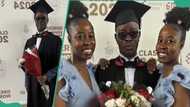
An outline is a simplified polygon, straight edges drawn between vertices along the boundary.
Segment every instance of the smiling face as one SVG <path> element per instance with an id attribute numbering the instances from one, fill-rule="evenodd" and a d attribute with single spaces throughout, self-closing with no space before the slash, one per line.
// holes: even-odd
<path id="1" fill-rule="evenodd" d="M 120 53 L 124 55 L 125 57 L 129 58 L 129 59 L 134 57 L 137 53 L 137 49 L 139 41 L 140 36 L 139 25 L 135 22 L 128 22 L 128 23 L 120 25 L 116 27 L 116 34 L 115 36 L 117 43 L 118 44 Z"/>
<path id="2" fill-rule="evenodd" d="M 81 60 L 87 60 L 91 58 L 95 49 L 95 37 L 93 28 L 90 22 L 86 19 L 79 19 L 76 23 L 72 23 L 72 21 L 69 27 L 69 39 L 72 49 L 73 56 Z"/>
<path id="3" fill-rule="evenodd" d="M 166 24 L 161 30 L 159 34 L 158 40 L 157 43 L 156 48 L 158 59 L 161 63 L 173 65 L 179 62 L 178 61 L 178 60 L 181 49 L 183 45 L 183 43 L 181 41 L 181 33 L 176 31 L 173 27 L 170 27 L 173 25 L 168 25 Z"/>

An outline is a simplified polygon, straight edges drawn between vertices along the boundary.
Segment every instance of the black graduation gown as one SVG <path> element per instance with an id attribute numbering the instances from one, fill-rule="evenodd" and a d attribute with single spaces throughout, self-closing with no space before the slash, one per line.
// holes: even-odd
<path id="1" fill-rule="evenodd" d="M 50 32 L 46 31 L 40 35 L 42 38 L 38 51 L 39 51 L 39 56 L 41 61 L 42 71 L 42 75 L 46 74 L 49 70 L 54 69 L 57 67 L 58 67 L 59 59 L 61 51 L 61 39 L 57 36 L 54 35 Z M 56 80 L 56 76 L 55 76 L 48 82 L 46 83 L 48 84 L 50 88 L 50 92 L 49 99 L 47 100 L 37 80 L 34 76 L 27 74 L 26 75 L 26 82 L 27 98 L 27 107 L 51 107 L 51 106 L 53 102 L 53 97 L 55 88 Z M 29 48 L 33 48 L 35 46 L 37 38 L 37 35 L 33 35 L 30 39 L 27 40 L 25 47 L 25 49 Z"/>
<path id="2" fill-rule="evenodd" d="M 97 67 L 95 74 L 96 79 L 98 84 L 99 84 L 101 90 L 103 91 L 105 90 L 101 89 L 103 87 L 101 86 L 100 86 L 102 82 L 106 83 L 108 81 L 114 81 L 116 82 L 121 81 L 125 82 L 125 74 L 124 70 L 126 66 L 129 66 L 129 64 L 125 62 L 125 60 L 121 57 L 119 56 L 115 58 L 110 60 L 110 63 L 108 68 L 104 70 L 100 69 L 100 67 Z M 150 87 L 155 88 L 156 85 L 160 75 L 157 70 L 153 74 L 149 74 L 146 65 L 147 67 L 147 64 L 141 60 L 137 57 L 136 57 L 134 62 L 130 65 L 133 66 L 135 68 L 134 81 L 134 86 L 141 85 L 148 87 L 146 86 L 152 86 Z"/>

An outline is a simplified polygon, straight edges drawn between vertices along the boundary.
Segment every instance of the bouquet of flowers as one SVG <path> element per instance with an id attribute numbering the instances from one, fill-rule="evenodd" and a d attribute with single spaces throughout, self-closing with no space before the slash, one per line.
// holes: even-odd
<path id="1" fill-rule="evenodd" d="M 151 107 L 151 101 L 155 100 L 154 99 L 153 96 L 149 93 L 150 89 L 148 90 L 142 86 L 139 86 L 135 89 L 133 89 L 130 85 L 122 83 L 123 82 L 117 82 L 119 83 L 109 81 L 105 84 L 107 88 L 107 89 L 98 98 L 100 102 L 101 107 Z"/>
<path id="2" fill-rule="evenodd" d="M 41 62 L 39 56 L 38 50 L 35 48 L 32 49 L 32 50 L 28 48 L 24 53 L 23 55 L 23 59 L 26 61 L 23 63 L 23 66 L 26 72 L 30 74 L 31 75 L 36 76 L 34 77 L 39 77 L 41 74 Z"/>
<path id="3" fill-rule="evenodd" d="M 19 62 L 20 63 L 22 63 L 22 67 L 24 68 L 24 71 L 31 75 L 32 75 L 38 79 L 39 80 L 39 79 L 42 74 L 41 62 L 40 59 L 39 54 L 37 48 L 29 49 L 30 48 L 26 49 L 22 57 Z M 46 82 L 43 82 L 39 81 L 39 82 L 41 86 L 41 88 L 43 91 L 47 99 L 49 98 L 49 86 L 44 83 Z"/>

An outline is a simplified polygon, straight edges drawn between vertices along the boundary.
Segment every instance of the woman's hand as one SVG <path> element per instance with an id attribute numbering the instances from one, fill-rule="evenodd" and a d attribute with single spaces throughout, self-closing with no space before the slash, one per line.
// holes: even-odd
<path id="1" fill-rule="evenodd" d="M 97 66 L 96 64 L 95 67 L 96 68 L 99 66 L 101 70 L 104 70 L 109 67 L 109 63 L 110 64 L 109 60 L 105 59 L 106 58 L 103 58 L 99 59 Z"/>
<path id="2" fill-rule="evenodd" d="M 152 58 L 150 58 L 147 62 L 147 68 L 149 73 L 151 74 L 155 73 L 153 72 L 156 71 L 157 67 L 156 59 Z"/>

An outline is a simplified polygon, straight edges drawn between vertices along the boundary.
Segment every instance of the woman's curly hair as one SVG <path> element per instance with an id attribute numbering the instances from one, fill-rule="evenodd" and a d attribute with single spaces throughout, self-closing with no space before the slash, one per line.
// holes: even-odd
<path id="1" fill-rule="evenodd" d="M 181 40 L 184 44 L 186 36 L 186 31 L 189 31 L 190 27 L 190 8 L 174 7 L 172 10 L 167 13 L 166 14 L 166 18 L 164 19 L 164 23 L 167 24 L 173 25 L 172 26 L 176 31 L 180 31 L 181 33 Z"/>
<path id="2" fill-rule="evenodd" d="M 177 24 L 179 25 L 184 29 L 187 31 L 190 29 L 190 10 L 189 8 L 185 8 L 175 7 L 173 9 L 166 14 L 166 19 L 164 20 L 166 24 L 167 23 Z"/>
<path id="3" fill-rule="evenodd" d="M 67 18 L 66 25 L 67 31 L 67 33 L 69 28 L 68 27 L 70 26 L 71 22 L 79 22 L 77 20 L 81 18 L 88 19 L 89 15 L 88 14 L 88 9 L 84 4 L 79 1 L 75 0 L 71 0 L 69 4 L 69 6 Z"/>

